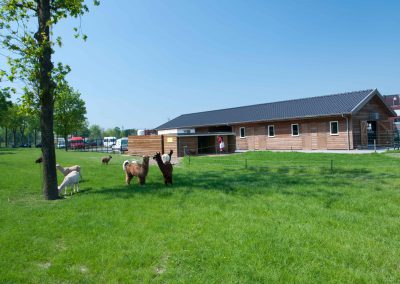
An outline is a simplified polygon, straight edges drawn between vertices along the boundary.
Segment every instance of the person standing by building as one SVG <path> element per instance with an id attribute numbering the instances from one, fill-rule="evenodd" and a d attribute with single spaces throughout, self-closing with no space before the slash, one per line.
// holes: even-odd
<path id="1" fill-rule="evenodd" d="M 217 143 L 218 141 L 220 153 L 223 153 L 224 151 L 224 147 L 225 147 L 224 143 L 223 138 L 222 136 L 218 136 L 217 139 Z"/>

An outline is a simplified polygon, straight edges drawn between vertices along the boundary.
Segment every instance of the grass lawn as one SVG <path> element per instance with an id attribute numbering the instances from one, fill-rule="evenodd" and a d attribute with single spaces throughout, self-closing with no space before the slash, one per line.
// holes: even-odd
<path id="1" fill-rule="evenodd" d="M 84 180 L 80 185 L 81 193 L 56 201 L 44 201 L 41 193 L 42 181 L 41 166 L 33 162 L 40 154 L 38 149 L 9 150 L 1 149 L 0 154 L 0 283 L 73 283 L 78 282 L 101 283 L 151 282 L 170 283 L 240 283 L 285 282 L 310 283 L 318 282 L 373 283 L 400 283 L 400 156 L 384 154 L 356 155 L 256 152 L 223 156 L 184 159 L 180 165 L 174 168 L 174 186 L 165 188 L 162 176 L 157 166 L 151 166 L 146 186 L 140 187 L 135 180 L 130 186 L 126 185 L 121 162 L 127 158 L 116 154 L 108 166 L 101 165 L 99 153 L 82 153 L 57 151 L 57 161 L 64 166 L 81 164 Z"/>

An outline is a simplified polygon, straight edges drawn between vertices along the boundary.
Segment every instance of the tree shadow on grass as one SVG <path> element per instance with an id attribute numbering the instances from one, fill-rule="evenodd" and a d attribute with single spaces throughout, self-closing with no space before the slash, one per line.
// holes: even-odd
<path id="1" fill-rule="evenodd" d="M 12 152 L 0 151 L 0 155 L 11 155 L 16 154 L 16 152 Z"/>
<path id="2" fill-rule="evenodd" d="M 194 192 L 199 191 L 218 191 L 231 195 L 246 196 L 276 194 L 280 194 L 288 196 L 297 196 L 303 198 L 317 198 L 323 201 L 326 208 L 330 208 L 333 203 L 343 198 L 346 194 L 335 189 L 352 185 L 352 181 L 338 178 L 332 175 L 314 174 L 309 175 L 301 171 L 297 174 L 288 174 L 293 170 L 282 167 L 272 174 L 265 169 L 256 169 L 220 171 L 198 171 L 189 169 L 182 172 L 176 172 L 174 175 L 174 185 L 166 187 L 162 182 L 162 178 L 155 182 L 153 178 L 148 180 L 145 186 L 141 186 L 136 183 L 130 185 L 122 184 L 120 186 L 106 187 L 88 191 L 88 193 L 98 194 L 116 198 L 131 199 L 138 195 L 155 195 L 161 198 L 168 198 L 174 195 L 174 192 L 179 191 L 184 195 L 183 201 Z"/>

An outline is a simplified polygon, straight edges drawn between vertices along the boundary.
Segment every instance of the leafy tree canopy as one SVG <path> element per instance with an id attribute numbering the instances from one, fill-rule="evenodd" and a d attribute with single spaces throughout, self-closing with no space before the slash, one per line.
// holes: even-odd
<path id="1" fill-rule="evenodd" d="M 75 90 L 67 84 L 61 84 L 57 89 L 57 99 L 55 102 L 54 116 L 55 118 L 55 129 L 56 133 L 61 135 L 65 137 L 69 134 L 76 132 L 83 129 L 86 125 L 86 119 L 85 115 L 87 114 L 85 103 L 81 98 L 81 94 Z"/>

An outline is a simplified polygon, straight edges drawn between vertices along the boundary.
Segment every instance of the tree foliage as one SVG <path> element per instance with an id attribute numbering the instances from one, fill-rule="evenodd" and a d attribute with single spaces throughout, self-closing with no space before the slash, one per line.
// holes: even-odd
<path id="1" fill-rule="evenodd" d="M 94 124 L 90 126 L 89 131 L 90 129 L 90 134 L 89 138 L 92 140 L 95 140 L 102 139 L 102 130 L 99 125 L 95 124 Z"/>
<path id="2" fill-rule="evenodd" d="M 86 111 L 85 102 L 80 98 L 81 94 L 75 90 L 67 84 L 63 84 L 58 86 L 57 91 L 57 98 L 55 102 L 55 129 L 56 133 L 63 136 L 67 140 L 67 136 L 72 133 L 80 130 L 85 127 L 86 123 Z"/>
<path id="3" fill-rule="evenodd" d="M 78 18 L 90 10 L 83 0 L 0 0 L 0 48 L 6 52 L 4 54 L 8 67 L 0 67 L 0 79 L 4 91 L 5 83 L 12 84 L 18 81 L 23 82 L 23 105 L 26 109 L 37 110 L 40 116 L 40 125 L 42 136 L 42 149 L 44 186 L 43 191 L 46 199 L 57 199 L 58 197 L 53 128 L 54 112 L 54 91 L 58 84 L 63 81 L 70 68 L 59 63 L 55 68 L 51 58 L 55 45 L 62 46 L 62 39 L 53 35 L 54 26 L 61 20 L 69 17 Z M 82 34 L 80 28 L 75 28 L 75 37 L 82 37 L 85 41 L 87 36 Z M 98 5 L 100 1 L 94 0 L 94 5 Z"/>

